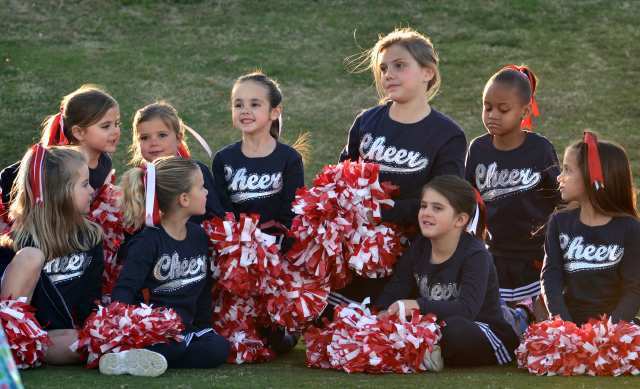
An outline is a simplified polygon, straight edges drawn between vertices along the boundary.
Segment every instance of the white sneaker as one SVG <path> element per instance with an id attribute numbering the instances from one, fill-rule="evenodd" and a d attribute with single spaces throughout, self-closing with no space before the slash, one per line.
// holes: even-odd
<path id="1" fill-rule="evenodd" d="M 114 375 L 129 374 L 135 376 L 155 377 L 159 376 L 165 372 L 167 368 L 167 362 L 164 356 L 156 352 L 144 349 L 133 349 L 114 353 L 107 353 L 100 358 L 99 365 L 99 369 L 102 374 L 109 375 Z"/>
<path id="2" fill-rule="evenodd" d="M 434 345 L 431 352 L 425 352 L 424 359 L 423 357 L 423 362 L 425 366 L 428 371 L 438 372 L 442 371 L 444 367 L 444 363 L 441 352 L 441 349 L 439 345 Z"/>

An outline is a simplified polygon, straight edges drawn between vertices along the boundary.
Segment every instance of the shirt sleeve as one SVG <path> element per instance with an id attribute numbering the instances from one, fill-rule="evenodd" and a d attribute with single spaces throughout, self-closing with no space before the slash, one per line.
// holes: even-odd
<path id="1" fill-rule="evenodd" d="M 466 155 L 465 168 L 465 178 L 473 187 L 477 189 L 477 186 L 475 180 L 475 162 L 472 157 L 472 150 L 475 143 L 472 142 L 468 150 Z"/>
<path id="2" fill-rule="evenodd" d="M 136 296 L 143 287 L 146 280 L 158 255 L 158 251 L 157 244 L 149 239 L 148 231 L 143 231 L 133 238 L 128 246 L 126 258 L 118 279 L 112 293 L 112 301 L 119 301 L 123 303 L 130 304 L 137 303 Z"/>
<path id="3" fill-rule="evenodd" d="M 288 228 L 290 227 L 294 214 L 291 208 L 292 203 L 295 198 L 296 192 L 300 187 L 304 186 L 304 171 L 302 157 L 296 152 L 294 157 L 290 159 L 283 174 L 283 183 L 282 200 L 279 212 L 278 221 Z"/>
<path id="4" fill-rule="evenodd" d="M 465 174 L 465 158 L 467 146 L 466 139 L 463 133 L 462 133 L 453 137 L 447 142 L 442 147 L 438 152 L 435 158 L 434 165 L 431 171 L 431 178 L 442 175 L 456 175 L 462 178 Z"/>
<path id="5" fill-rule="evenodd" d="M 564 282 L 563 257 L 559 242 L 558 229 L 556 218 L 552 217 L 547 226 L 545 242 L 544 246 L 545 250 L 545 254 L 543 266 L 541 274 L 542 293 L 551 316 L 559 315 L 563 320 L 572 321 L 572 318 L 570 314 L 564 298 Z"/>
<path id="6" fill-rule="evenodd" d="M 618 271 L 622 282 L 622 295 L 615 309 L 611 315 L 615 321 L 619 320 L 630 321 L 637 315 L 640 307 L 640 224 L 632 219 L 633 227 L 629 229 L 625 237 L 625 249 L 621 263 Z"/>
<path id="7" fill-rule="evenodd" d="M 382 292 L 376 301 L 375 306 L 380 309 L 386 309 L 397 300 L 409 298 L 411 296 L 416 284 L 413 273 L 413 267 L 414 259 L 420 250 L 416 246 L 420 245 L 416 240 L 401 256 L 396 263 L 392 277 L 386 284 Z"/>
<path id="8" fill-rule="evenodd" d="M 348 136 L 347 143 L 340 156 L 339 159 L 340 162 L 347 160 L 358 161 L 359 157 L 360 132 L 360 128 L 362 113 L 355 118 L 355 119 L 351 127 L 348 132 Z"/>
<path id="9" fill-rule="evenodd" d="M 221 157 L 219 153 L 217 153 L 213 160 L 212 169 L 214 183 L 214 187 L 217 194 L 218 199 L 224 212 L 233 212 L 233 206 L 225 184 L 226 183 L 224 171 L 224 162 Z"/>
<path id="10" fill-rule="evenodd" d="M 421 314 L 434 313 L 438 318 L 445 319 L 452 316 L 461 316 L 473 321 L 480 311 L 483 304 L 488 285 L 491 258 L 487 252 L 478 251 L 465 259 L 460 273 L 458 282 L 459 294 L 457 299 L 445 301 L 441 300 L 430 300 L 425 297 L 418 298 Z"/>

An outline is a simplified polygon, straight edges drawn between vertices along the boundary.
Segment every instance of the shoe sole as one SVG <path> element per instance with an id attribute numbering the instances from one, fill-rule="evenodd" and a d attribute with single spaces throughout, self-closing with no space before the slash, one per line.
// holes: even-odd
<path id="1" fill-rule="evenodd" d="M 125 352 L 105 354 L 99 361 L 99 369 L 102 374 L 109 375 L 114 375 L 129 374 L 134 376 L 153 377 L 159 376 L 165 372 L 167 368 L 167 361 L 161 354 L 145 349 L 133 349 Z"/>
<path id="2" fill-rule="evenodd" d="M 434 345 L 432 350 L 429 354 L 425 354 L 424 363 L 425 361 L 425 366 L 429 371 L 438 372 L 442 371 L 444 367 L 444 363 L 441 352 L 441 349 L 439 345 Z"/>

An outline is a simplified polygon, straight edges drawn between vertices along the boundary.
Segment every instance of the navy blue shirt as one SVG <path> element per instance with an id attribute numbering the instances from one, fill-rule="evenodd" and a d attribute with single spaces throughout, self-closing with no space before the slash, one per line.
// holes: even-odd
<path id="1" fill-rule="evenodd" d="M 208 246 L 208 239 L 202 227 L 193 223 L 187 223 L 187 234 L 184 240 L 176 240 L 169 236 L 162 226 L 156 227 L 146 227 L 134 236 L 127 245 L 127 252 L 122 271 L 112 293 L 112 300 L 130 304 L 136 304 L 141 302 L 140 290 L 148 288 L 150 297 L 149 302 L 157 307 L 166 307 L 174 309 L 181 318 L 187 332 L 209 327 L 212 311 L 210 261 Z"/>
<path id="2" fill-rule="evenodd" d="M 483 242 L 464 232 L 453 255 L 447 261 L 437 264 L 431 263 L 431 241 L 420 235 L 415 239 L 396 264 L 393 275 L 376 302 L 377 307 L 385 309 L 397 300 L 415 298 L 419 305 L 422 314 L 433 313 L 440 319 L 445 320 L 449 317 L 460 316 L 473 321 L 479 321 L 506 330 L 509 325 L 504 319 L 500 305 L 497 275 L 491 254 L 485 248 Z"/>
<path id="3" fill-rule="evenodd" d="M 266 157 L 249 158 L 245 156 L 241 149 L 242 141 L 227 146 L 216 153 L 213 162 L 213 172 L 215 183 L 219 197 L 225 210 L 233 213 L 237 216 L 241 213 L 260 215 L 260 223 L 266 223 L 272 221 L 279 223 L 289 229 L 293 216 L 291 205 L 295 197 L 296 190 L 304 185 L 304 175 L 302 158 L 296 150 L 285 144 L 277 142 L 274 151 Z"/>
<path id="4" fill-rule="evenodd" d="M 491 252 L 496 256 L 527 260 L 541 260 L 544 255 L 544 234 L 543 227 L 560 201 L 557 178 L 560 173 L 560 168 L 554 147 L 545 137 L 536 133 L 527 132 L 524 142 L 517 148 L 507 151 L 497 150 L 493 144 L 491 134 L 486 134 L 473 140 L 469 148 L 466 165 L 466 179 L 481 193 L 487 209 L 487 222 L 490 235 L 488 243 Z"/>
<path id="5" fill-rule="evenodd" d="M 607 224 L 600 226 L 587 226 L 580 221 L 580 208 L 556 213 L 551 218 L 547 226 L 545 246 L 545 258 L 541 276 L 543 292 L 549 310 L 552 315 L 559 315 L 565 320 L 573 321 L 579 324 L 586 322 L 590 318 L 597 318 L 603 314 L 610 314 L 614 320 L 632 321 L 640 309 L 640 222 L 632 217 L 613 217 Z"/>
<path id="6" fill-rule="evenodd" d="M 466 140 L 463 130 L 450 118 L 434 109 L 423 119 L 416 123 L 406 124 L 394 121 L 389 115 L 390 102 L 367 110 L 358 115 L 349 131 L 348 142 L 340 157 L 341 161 L 348 159 L 355 161 L 361 159 L 367 162 L 374 162 L 380 165 L 380 180 L 391 182 L 399 187 L 399 195 L 394 199 L 395 203 L 393 208 L 382 209 L 382 220 L 402 225 L 416 225 L 422 187 L 435 176 L 449 174 L 457 175 L 463 178 L 466 147 Z"/>
<path id="7" fill-rule="evenodd" d="M 13 184 L 17 176 L 20 165 L 20 161 L 18 161 L 13 164 L 3 169 L 0 173 L 0 188 L 2 191 L 2 202 L 8 207 L 10 203 L 10 197 Z"/>
<path id="8" fill-rule="evenodd" d="M 96 307 L 101 297 L 102 275 L 104 267 L 102 242 L 87 251 L 76 252 L 47 261 L 42 269 L 39 280 L 34 291 L 31 303 L 36 309 L 36 317 L 44 329 L 67 329 L 81 327 L 85 320 Z M 11 248 L 6 247 L 0 250 L 0 264 L 3 274 L 6 267 L 16 254 Z"/>

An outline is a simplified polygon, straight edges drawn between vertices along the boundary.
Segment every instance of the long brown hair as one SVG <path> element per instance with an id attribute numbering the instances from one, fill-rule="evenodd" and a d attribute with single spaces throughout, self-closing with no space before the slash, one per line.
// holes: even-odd
<path id="1" fill-rule="evenodd" d="M 44 158 L 44 178 L 43 203 L 34 205 L 34 195 L 29 182 L 29 170 L 33 153 L 31 149 L 23 156 L 14 187 L 16 189 L 15 196 L 10 208 L 10 216 L 14 221 L 10 234 L 13 241 L 13 247 L 15 251 L 34 245 L 42 251 L 48 260 L 79 251 L 86 251 L 97 245 L 102 238 L 102 231 L 98 225 L 89 221 L 76 210 L 73 199 L 74 185 L 80 168 L 87 164 L 85 156 L 80 152 L 70 147 L 51 147 L 46 152 Z"/>
<path id="2" fill-rule="evenodd" d="M 115 99 L 98 86 L 90 84 L 85 84 L 76 90 L 63 97 L 60 107 L 62 113 L 63 125 L 62 131 L 70 144 L 78 144 L 78 140 L 74 137 L 72 129 L 75 125 L 84 128 L 91 126 L 101 120 L 108 110 L 118 105 Z M 41 143 L 45 145 L 49 144 L 49 139 L 55 115 L 48 117 L 43 121 Z"/>
<path id="3" fill-rule="evenodd" d="M 575 151 L 579 169 L 582 175 L 585 189 L 590 202 L 596 211 L 601 214 L 613 217 L 618 216 L 627 216 L 638 218 L 636 190 L 633 185 L 633 179 L 629 161 L 625 149 L 621 146 L 613 142 L 598 139 L 597 145 L 604 178 L 604 187 L 597 191 L 591 183 L 588 162 L 587 144 L 583 140 L 579 140 L 568 146 L 567 151 Z"/>
<path id="4" fill-rule="evenodd" d="M 475 234 L 478 239 L 485 240 L 487 230 L 486 217 L 486 207 L 482 201 L 478 201 L 478 197 L 475 190 L 470 183 L 455 175 L 441 175 L 434 178 L 423 186 L 421 197 L 423 197 L 426 190 L 431 189 L 437 192 L 446 198 L 457 213 L 466 213 L 470 217 L 467 226 L 474 216 L 477 206 L 479 211 L 479 219 Z"/>
<path id="5" fill-rule="evenodd" d="M 434 77 L 428 82 L 426 94 L 429 101 L 438 93 L 441 83 L 441 76 L 439 70 L 439 57 L 430 38 L 422 34 L 411 28 L 397 28 L 386 35 L 379 35 L 378 40 L 372 48 L 346 58 L 345 60 L 348 70 L 357 73 L 371 70 L 373 75 L 377 92 L 381 102 L 385 102 L 386 98 L 382 84 L 382 73 L 380 67 L 380 57 L 383 51 L 392 46 L 397 44 L 405 48 L 421 67 L 433 69 Z"/>

